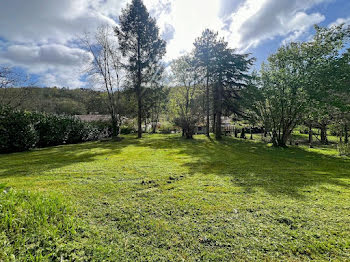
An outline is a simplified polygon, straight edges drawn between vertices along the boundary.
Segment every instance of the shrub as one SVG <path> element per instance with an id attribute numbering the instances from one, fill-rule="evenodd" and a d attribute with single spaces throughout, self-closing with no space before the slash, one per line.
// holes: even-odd
<path id="1" fill-rule="evenodd" d="M 34 147 L 38 139 L 37 134 L 32 123 L 32 118 L 30 113 L 26 112 L 14 111 L 7 108 L 0 108 L 0 153 L 11 152 L 15 152 L 27 150 Z"/>
<path id="2" fill-rule="evenodd" d="M 350 143 L 339 143 L 338 145 L 338 149 L 339 155 L 344 156 L 350 156 Z"/>
<path id="3" fill-rule="evenodd" d="M 124 123 L 123 124 L 121 127 L 120 132 L 122 134 L 128 134 L 135 133 L 136 131 L 134 124 L 132 121 L 128 121 Z"/>
<path id="4" fill-rule="evenodd" d="M 34 127 L 38 134 L 39 139 L 37 145 L 39 147 L 43 147 L 54 146 L 66 143 L 69 133 L 69 129 L 71 126 L 70 120 L 68 117 L 46 114 L 39 114 L 35 113 L 34 116 L 35 122 Z"/>
<path id="5" fill-rule="evenodd" d="M 170 132 L 176 129 L 173 124 L 172 124 L 168 122 L 163 122 L 158 129 L 159 132 L 163 134 L 167 134 L 172 133 Z M 175 121 L 177 125 L 178 125 L 181 127 L 181 125 L 177 123 L 181 121 L 177 119 Z"/>
<path id="6" fill-rule="evenodd" d="M 88 123 L 71 116 L 61 116 L 49 114 L 33 113 L 8 109 L 4 108 L 0 108 L 0 153 L 6 153 L 22 151 L 35 147 L 43 147 L 54 146 L 64 144 L 70 144 L 96 140 L 111 136 L 111 124 L 104 122 L 98 122 Z"/>
<path id="7" fill-rule="evenodd" d="M 94 139 L 86 139 L 88 140 L 92 140 L 110 137 L 112 136 L 112 123 L 109 121 L 95 121 L 89 123 L 91 124 L 87 125 L 89 128 L 89 136 L 96 138 Z"/>

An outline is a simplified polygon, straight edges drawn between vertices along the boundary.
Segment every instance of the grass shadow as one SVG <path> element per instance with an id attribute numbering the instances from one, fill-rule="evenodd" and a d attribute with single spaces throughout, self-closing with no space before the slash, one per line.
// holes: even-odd
<path id="1" fill-rule="evenodd" d="M 149 146 L 156 150 L 163 148 L 177 150 L 177 154 L 181 155 L 185 154 L 191 157 L 191 161 L 184 163 L 190 174 L 207 174 L 230 177 L 231 181 L 239 186 L 244 187 L 247 192 L 251 192 L 255 188 L 263 188 L 271 194 L 276 195 L 280 194 L 303 198 L 304 194 L 303 189 L 322 184 L 327 185 L 334 185 L 342 187 L 349 188 L 350 170 L 350 159 L 339 158 L 325 155 L 315 152 L 309 152 L 300 148 L 295 147 L 285 148 L 278 148 L 270 147 L 263 143 L 246 140 L 242 140 L 229 137 L 225 137 L 220 141 L 209 139 L 204 136 L 197 136 L 192 140 L 187 140 L 177 136 L 159 138 L 154 140 L 145 140 L 137 146 Z M 169 153 L 174 155 L 174 150 Z"/>
<path id="2" fill-rule="evenodd" d="M 78 163 L 86 163 L 94 161 L 99 157 L 111 154 L 119 154 L 122 150 L 124 148 L 132 144 L 136 144 L 139 142 L 130 138 L 126 141 L 92 142 L 77 144 L 63 145 L 52 147 L 37 149 L 25 152 L 6 154 L 0 155 L 0 178 L 17 177 L 35 175 L 45 172 L 49 172 L 52 170 Z"/>

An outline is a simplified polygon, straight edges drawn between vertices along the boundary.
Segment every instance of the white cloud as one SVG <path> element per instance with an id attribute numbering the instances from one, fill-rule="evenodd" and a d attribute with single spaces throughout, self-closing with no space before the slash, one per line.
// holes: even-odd
<path id="1" fill-rule="evenodd" d="M 293 1 L 289 0 L 263 0 L 259 1 L 251 0 L 247 0 L 238 10 L 231 15 L 231 21 L 229 37 L 234 46 L 245 49 L 259 45 L 264 40 L 272 39 L 277 36 L 288 36 L 293 39 L 293 37 L 299 36 L 313 25 L 319 23 L 325 19 L 323 15 L 316 13 L 307 14 L 306 11 L 315 5 L 328 0 L 297 0 Z"/>
<path id="2" fill-rule="evenodd" d="M 0 10 L 0 63 L 8 63 L 25 68 L 28 72 L 42 75 L 42 83 L 50 85 L 62 85 L 74 87 L 81 87 L 85 83 L 80 81 L 82 74 L 82 64 L 87 55 L 76 43 L 79 36 L 86 31 L 93 32 L 102 24 L 115 25 L 121 10 L 130 0 L 12 0 L 2 2 Z M 201 35 L 202 31 L 207 28 L 217 31 L 228 40 L 231 46 L 243 49 L 256 46 L 269 39 L 273 39 L 277 36 L 285 37 L 284 42 L 295 40 L 307 32 L 313 24 L 318 23 L 324 20 L 324 16 L 316 12 L 308 12 L 311 8 L 323 2 L 332 0 L 170 0 L 143 0 L 152 16 L 156 17 L 162 36 L 168 41 L 166 60 L 169 61 L 184 52 L 189 52 L 193 47 L 194 40 Z"/>
<path id="3" fill-rule="evenodd" d="M 118 8 L 111 9 L 119 13 L 120 5 L 125 1 L 107 1 L 102 5 L 100 1 L 88 0 L 33 0 L 29 1 L 21 0 L 11 0 L 1 4 L 0 13 L 0 35 L 9 41 L 13 41 L 23 43 L 50 43 L 48 42 L 64 43 L 75 38 L 80 33 L 86 31 L 91 31 L 101 24 L 114 24 L 116 23 L 108 16 L 112 14 L 106 12 L 101 6 L 110 6 L 113 2 Z"/>
<path id="4" fill-rule="evenodd" d="M 83 74 L 84 65 L 91 59 L 90 55 L 83 50 L 78 48 L 71 48 L 63 45 L 55 44 L 49 44 L 47 45 L 38 46 L 30 45 L 12 45 L 0 53 L 0 63 L 6 63 L 15 66 L 19 66 L 27 70 L 28 73 L 41 75 L 40 81 L 41 79 L 42 84 L 50 86 L 54 85 L 61 86 L 69 86 L 74 88 L 81 87 L 85 84 L 79 80 L 81 74 Z"/>
<path id="5" fill-rule="evenodd" d="M 116 22 L 111 18 L 119 15 L 121 7 L 125 4 L 126 0 L 105 0 L 101 1 L 93 0 L 33 0 L 29 1 L 23 0 L 2 1 L 0 11 L 0 35 L 5 41 L 0 42 L 0 63 L 5 63 L 23 67 L 30 73 L 41 74 L 41 84 L 46 85 L 69 86 L 73 88 L 80 87 L 84 85 L 80 80 L 82 73 L 82 64 L 86 59 L 86 55 L 84 51 L 78 48 L 74 48 L 77 38 L 87 31 L 94 32 L 99 25 L 104 24 L 116 25 Z"/>
<path id="6" fill-rule="evenodd" d="M 341 24 L 350 25 L 350 17 L 346 18 L 339 18 L 335 21 L 328 25 L 328 27 L 331 27 L 336 26 Z"/>
<path id="7" fill-rule="evenodd" d="M 167 29 L 171 28 L 173 38 L 169 40 L 167 48 L 166 60 L 170 60 L 178 56 L 184 51 L 188 52 L 192 49 L 195 38 L 199 37 L 205 28 L 211 28 L 215 30 L 219 30 L 225 25 L 219 16 L 220 10 L 220 1 L 206 0 L 197 1 L 181 0 L 166 1 L 154 0 L 145 0 L 146 5 L 151 11 L 151 15 L 153 9 L 162 10 L 164 12 L 154 12 L 157 16 L 157 21 L 162 33 Z M 162 5 L 159 3 L 167 3 Z"/>

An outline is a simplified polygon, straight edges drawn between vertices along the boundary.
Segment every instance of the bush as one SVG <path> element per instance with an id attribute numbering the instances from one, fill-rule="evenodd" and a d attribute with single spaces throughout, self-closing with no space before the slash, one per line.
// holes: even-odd
<path id="1" fill-rule="evenodd" d="M 34 147 L 38 139 L 37 134 L 32 123 L 32 118 L 30 113 L 10 110 L 10 109 L 0 107 L 0 153 L 24 151 Z"/>
<path id="2" fill-rule="evenodd" d="M 350 156 L 350 143 L 344 144 L 346 143 L 339 143 L 338 145 L 338 149 L 339 155 L 344 156 Z"/>
<path id="3" fill-rule="evenodd" d="M 89 136 L 95 136 L 95 138 L 96 139 L 86 139 L 88 140 L 92 140 L 110 137 L 112 136 L 112 124 L 109 120 L 108 122 L 104 121 L 93 121 L 95 122 L 91 122 L 88 126 L 89 126 L 89 132 L 90 132 Z M 97 131 L 97 134 L 96 133 Z M 97 135 L 97 138 L 96 136 Z"/>
<path id="4" fill-rule="evenodd" d="M 103 138 L 110 137 L 112 132 L 111 124 L 104 122 L 96 122 L 90 123 L 84 122 L 74 117 L 68 116 L 61 116 L 49 114 L 32 113 L 28 112 L 13 110 L 4 108 L 0 108 L 0 153 L 6 153 L 22 151 L 35 147 L 43 147 L 54 146 L 64 144 L 71 144 L 97 140 Z"/>
<path id="5" fill-rule="evenodd" d="M 38 147 L 43 147 L 54 146 L 66 143 L 69 133 L 69 128 L 71 127 L 69 119 L 65 117 L 55 115 L 43 114 L 34 114 L 35 122 L 34 127 L 38 134 L 39 140 L 37 144 Z"/>
<path id="6" fill-rule="evenodd" d="M 168 122 L 163 122 L 158 129 L 159 132 L 163 134 L 170 134 L 171 132 L 172 131 L 176 129 L 173 124 L 172 124 Z M 175 120 L 176 124 L 177 124 L 178 120 Z M 179 126 L 181 126 L 180 124 Z"/>
<path id="7" fill-rule="evenodd" d="M 135 133 L 136 131 L 134 124 L 132 121 L 127 121 L 129 122 L 125 122 L 121 127 L 120 132 L 122 134 L 128 134 Z"/>

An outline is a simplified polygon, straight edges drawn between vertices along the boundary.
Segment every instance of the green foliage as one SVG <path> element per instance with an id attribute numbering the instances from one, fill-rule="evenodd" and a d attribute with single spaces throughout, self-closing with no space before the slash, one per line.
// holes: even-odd
<path id="1" fill-rule="evenodd" d="M 121 131 L 120 129 L 121 134 L 128 134 L 135 133 L 136 131 L 135 126 L 133 122 L 134 121 L 125 121 L 121 127 Z"/>
<path id="2" fill-rule="evenodd" d="M 67 140 L 69 132 L 71 126 L 70 119 L 63 116 L 44 114 L 34 114 L 35 122 L 35 130 L 37 131 L 39 138 L 37 145 L 38 147 L 42 147 L 53 146 L 63 144 Z"/>
<path id="3" fill-rule="evenodd" d="M 214 122 L 216 138 L 220 140 L 222 127 L 221 119 L 224 113 L 228 115 L 239 112 L 236 101 L 239 97 L 238 92 L 241 88 L 246 86 L 246 82 L 250 77 L 249 70 L 254 61 L 254 58 L 249 58 L 250 54 L 238 54 L 236 50 L 228 47 L 228 43 L 222 38 L 218 39 L 218 34 L 206 28 L 202 33 L 201 37 L 196 39 L 194 53 L 196 66 L 198 67 L 203 71 L 202 75 L 206 80 L 206 100 L 207 122 L 207 128 L 209 128 L 209 120 L 210 102 L 209 95 L 212 94 L 211 105 L 214 116 Z"/>
<path id="4" fill-rule="evenodd" d="M 63 116 L 47 114 L 33 113 L 5 108 L 0 108 L 0 153 L 6 153 L 11 152 L 24 151 L 34 147 L 45 147 L 66 144 L 80 143 L 82 142 L 96 140 L 100 138 L 111 136 L 111 128 L 109 123 L 100 122 L 88 123 L 82 121 L 74 117 L 68 116 Z"/>
<path id="5" fill-rule="evenodd" d="M 268 63 L 262 65 L 260 76 L 256 74 L 242 94 L 247 116 L 254 122 L 261 124 L 267 132 L 272 132 L 274 145 L 285 146 L 292 131 L 297 125 L 303 122 L 310 128 L 317 127 L 321 129 L 321 137 L 322 143 L 327 143 L 327 125 L 337 122 L 342 124 L 338 127 L 338 133 L 342 133 L 342 130 L 346 125 L 350 102 L 349 75 L 349 51 L 345 47 L 349 44 L 350 28 L 343 25 L 327 28 L 316 27 L 316 33 L 311 41 L 298 43 L 291 43 L 281 47 L 277 52 L 268 58 Z M 312 143 L 312 135 L 309 142 Z"/>
<path id="6" fill-rule="evenodd" d="M 252 121 L 257 122 L 254 118 L 258 118 L 267 132 L 272 132 L 274 145 L 285 147 L 292 131 L 302 121 L 305 116 L 308 101 L 307 84 L 307 75 L 305 69 L 305 64 L 303 58 L 303 52 L 300 47 L 300 44 L 293 43 L 279 48 L 277 52 L 268 58 L 268 64 L 263 64 L 261 71 L 261 78 L 255 77 L 248 85 L 247 89 L 244 93 L 247 100 L 246 104 L 251 103 L 248 107 L 251 112 Z"/>
<path id="7" fill-rule="evenodd" d="M 142 134 L 142 120 L 143 100 L 144 86 L 152 86 L 157 85 L 161 78 L 164 70 L 164 66 L 161 62 L 162 57 L 165 55 L 166 49 L 166 42 L 160 38 L 159 31 L 156 20 L 152 18 L 142 0 L 132 0 L 122 12 L 119 18 L 119 24 L 115 29 L 119 42 L 119 48 L 122 54 L 126 59 L 125 67 L 127 70 L 130 80 L 136 94 L 138 111 L 137 117 L 138 119 L 138 137 L 141 138 Z"/>
<path id="8" fill-rule="evenodd" d="M 344 142 L 338 144 L 338 149 L 339 155 L 344 156 L 350 156 L 350 143 L 342 143 Z"/>
<path id="9" fill-rule="evenodd" d="M 60 261 L 64 259 L 72 258 L 73 251 L 67 243 L 73 240 L 78 228 L 77 222 L 73 215 L 72 209 L 65 204 L 65 200 L 55 197 L 44 197 L 37 193 L 22 192 L 7 188 L 3 185 L 0 185 L 0 261 Z"/>
<path id="10" fill-rule="evenodd" d="M 0 105 L 22 110 L 34 111 L 43 113 L 73 115 L 86 114 L 93 112 L 98 112 L 101 114 L 108 114 L 107 98 L 105 93 L 88 89 L 78 89 L 70 90 L 66 88 L 38 88 L 34 87 L 20 88 L 13 88 L 9 87 L 9 88 L 0 89 Z"/>
<path id="11" fill-rule="evenodd" d="M 0 153 L 9 152 L 13 152 L 27 150 L 31 148 L 36 144 L 37 140 L 37 134 L 34 128 L 32 116 L 29 112 L 14 111 L 8 108 L 4 108 L 0 107 Z"/>
<path id="12" fill-rule="evenodd" d="M 155 134 L 160 118 L 161 114 L 165 112 L 167 106 L 169 95 L 170 89 L 165 87 L 161 85 L 145 89 L 144 96 L 143 94 L 144 99 L 143 108 L 143 116 L 145 120 L 149 119 L 151 123 L 152 128 L 151 132 Z"/>
<path id="13" fill-rule="evenodd" d="M 167 122 L 168 121 L 164 121 L 160 124 L 159 131 L 160 133 L 165 134 L 170 134 L 172 130 L 173 131 L 176 130 L 176 129 L 173 123 Z"/>
<path id="14" fill-rule="evenodd" d="M 187 138 L 192 138 L 196 125 L 198 125 L 201 118 L 201 114 L 203 111 L 201 98 L 202 91 L 200 88 L 201 77 L 199 72 L 195 65 L 195 58 L 189 55 L 185 55 L 173 61 L 171 68 L 175 81 L 179 86 L 171 90 L 169 97 L 169 111 L 172 111 L 173 121 L 175 125 L 181 128 Z"/>

